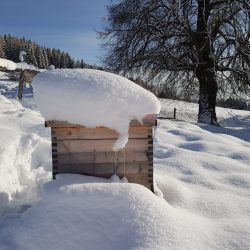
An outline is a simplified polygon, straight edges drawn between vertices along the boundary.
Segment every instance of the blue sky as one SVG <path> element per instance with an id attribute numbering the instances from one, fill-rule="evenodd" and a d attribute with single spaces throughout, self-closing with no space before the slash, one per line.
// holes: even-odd
<path id="1" fill-rule="evenodd" d="M 101 42 L 98 38 L 95 30 L 102 31 L 105 25 L 103 19 L 107 14 L 106 7 L 112 0 L 1 0 L 0 27 L 0 34 L 9 34 L 30 39 L 44 46 L 58 48 L 67 52 L 76 59 L 80 59 L 82 58 L 88 63 L 94 63 L 101 64 L 98 58 L 102 56 L 103 52 L 100 46 Z"/>

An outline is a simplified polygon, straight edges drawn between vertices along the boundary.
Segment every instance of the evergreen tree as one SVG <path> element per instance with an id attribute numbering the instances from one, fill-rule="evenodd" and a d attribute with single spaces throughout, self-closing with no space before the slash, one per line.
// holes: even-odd
<path id="1" fill-rule="evenodd" d="M 28 41 L 27 43 L 26 41 L 25 48 L 25 53 L 26 51 L 25 60 L 26 63 L 34 65 L 36 67 L 38 66 L 37 63 L 34 51 L 34 47 L 32 43 L 30 42 L 32 41 Z"/>
<path id="2" fill-rule="evenodd" d="M 66 68 L 67 63 L 66 56 L 64 52 L 62 52 L 60 56 L 60 68 Z"/>
<path id="3" fill-rule="evenodd" d="M 0 58 L 5 58 L 5 54 L 4 49 L 5 43 L 3 38 L 1 36 L 0 38 Z"/>
<path id="4" fill-rule="evenodd" d="M 26 62 L 40 68 L 48 68 L 51 64 L 58 68 L 81 68 L 90 67 L 90 65 L 85 64 L 83 60 L 75 62 L 73 58 L 71 58 L 69 54 L 61 51 L 58 49 L 53 48 L 53 49 L 43 47 L 31 41 L 24 38 L 19 38 L 5 34 L 2 38 L 0 35 L 0 57 L 3 58 L 14 61 L 15 62 L 19 62 L 19 54 L 21 50 L 26 52 L 25 58 L 25 62 Z"/>
<path id="5" fill-rule="evenodd" d="M 75 68 L 80 68 L 80 61 L 78 59 L 75 64 Z"/>
<path id="6" fill-rule="evenodd" d="M 35 55 L 37 62 L 38 68 L 43 69 L 41 68 L 45 68 L 45 66 L 43 54 L 42 50 L 40 46 L 36 46 L 35 51 Z"/>
<path id="7" fill-rule="evenodd" d="M 46 69 L 48 69 L 49 65 L 49 63 L 46 49 L 44 48 L 42 48 L 42 55 L 44 67 Z"/>
<path id="8" fill-rule="evenodd" d="M 86 65 L 82 59 L 80 63 L 80 68 L 86 68 Z"/>

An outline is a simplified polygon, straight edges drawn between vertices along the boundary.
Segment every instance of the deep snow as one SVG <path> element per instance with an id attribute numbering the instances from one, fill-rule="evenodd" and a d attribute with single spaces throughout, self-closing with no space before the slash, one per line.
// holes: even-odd
<path id="1" fill-rule="evenodd" d="M 177 107 L 177 118 L 188 121 L 159 120 L 158 126 L 155 131 L 154 146 L 154 171 L 156 184 L 165 199 L 158 197 L 140 185 L 124 183 L 112 183 L 115 179 L 110 180 L 76 175 L 60 175 L 56 181 L 51 181 L 50 130 L 44 128 L 44 120 L 36 107 L 29 88 L 25 89 L 24 100 L 21 104 L 14 99 L 5 97 L 14 96 L 15 83 L 0 80 L 0 90 L 5 96 L 0 96 L 0 212 L 2 216 L 0 220 L 0 249 L 16 250 L 41 249 L 183 249 L 250 249 L 250 130 L 250 112 L 218 108 L 218 115 L 222 128 L 195 123 L 198 105 L 161 99 L 162 115 L 172 111 L 173 107 Z"/>
<path id="2" fill-rule="evenodd" d="M 13 70 L 20 69 L 24 70 L 26 69 L 38 71 L 44 71 L 41 69 L 39 69 L 35 67 L 35 66 L 31 64 L 27 64 L 27 63 L 22 61 L 17 63 L 13 62 L 13 61 L 1 58 L 0 59 L 0 67 L 4 68 L 8 70 Z"/>
<path id="3" fill-rule="evenodd" d="M 128 139 L 128 130 L 130 121 L 134 119 L 141 121 L 147 114 L 158 114 L 160 111 L 160 104 L 157 98 L 150 92 L 129 80 L 121 76 L 111 73 L 103 71 L 91 69 L 58 69 L 40 73 L 36 75 L 33 81 L 34 92 L 34 96 L 39 109 L 46 120 L 52 120 L 67 121 L 74 124 L 79 124 L 88 127 L 104 126 L 116 130 L 120 135 L 112 148 L 116 151 L 124 147 Z"/>

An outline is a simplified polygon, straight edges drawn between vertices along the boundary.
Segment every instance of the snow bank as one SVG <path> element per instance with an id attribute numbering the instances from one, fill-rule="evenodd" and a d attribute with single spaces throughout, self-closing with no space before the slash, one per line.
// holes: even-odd
<path id="1" fill-rule="evenodd" d="M 35 66 L 31 64 L 27 64 L 26 62 L 18 62 L 20 63 L 16 63 L 16 68 L 19 69 L 25 70 L 26 69 L 37 71 L 39 71 L 41 70 L 35 67 Z"/>
<path id="2" fill-rule="evenodd" d="M 193 221 L 190 225 L 191 231 L 195 226 L 193 222 L 198 223 L 199 221 L 206 220 L 207 224 L 197 235 L 198 238 L 208 229 L 207 242 L 203 247 L 193 247 L 193 249 L 250 249 L 250 166 L 250 143 L 246 141 L 249 139 L 249 122 L 250 112 L 244 112 L 235 110 L 235 113 L 242 114 L 241 118 L 245 117 L 247 127 L 243 128 L 238 127 L 236 119 L 234 125 L 234 129 L 223 128 L 200 124 L 179 121 L 163 120 L 158 121 L 158 126 L 155 133 L 154 156 L 154 173 L 157 184 L 168 204 L 178 210 L 180 209 L 193 215 Z M 227 119 L 223 123 L 229 122 L 228 125 L 233 126 L 232 121 Z M 197 111 L 193 109 L 193 116 Z M 191 112 L 191 105 L 188 106 Z M 188 246 L 182 249 L 189 249 Z"/>
<path id="3" fill-rule="evenodd" d="M 16 63 L 15 63 L 12 61 L 6 59 L 0 58 L 0 67 L 5 68 L 8 70 L 15 70 L 16 68 Z"/>
<path id="4" fill-rule="evenodd" d="M 26 69 L 38 71 L 42 71 L 34 66 L 35 65 L 24 63 L 26 62 L 22 62 L 16 63 L 12 61 L 6 59 L 0 58 L 0 67 L 4 68 L 8 70 L 13 70 L 20 69 L 24 70 Z"/>
<path id="5" fill-rule="evenodd" d="M 160 110 L 160 104 L 156 97 L 150 92 L 125 78 L 114 74 L 102 71 L 90 69 L 71 69 L 59 70 L 59 69 L 41 73 L 36 76 L 33 81 L 33 86 L 35 94 L 35 98 L 38 106 L 46 120 L 60 120 L 89 127 L 106 126 L 119 132 L 120 136 L 114 146 L 115 151 L 125 146 L 128 138 L 128 128 L 131 120 L 136 119 L 140 121 L 148 114 L 157 114 Z"/>
<path id="6" fill-rule="evenodd" d="M 86 177 L 78 175 L 69 175 L 59 175 L 57 180 L 49 183 L 45 186 L 45 192 L 42 200 L 30 208 L 17 219 L 4 228 L 0 233 L 0 240 L 3 244 L 3 248 L 7 250 L 26 249 L 24 250 L 43 249 L 58 249 L 62 250 L 71 249 L 104 250 L 117 249 L 121 250 L 136 249 L 153 249 L 157 250 L 164 249 L 206 249 L 206 243 L 215 246 L 214 238 L 216 233 L 211 233 L 213 229 L 209 224 L 207 219 L 182 210 L 173 208 L 163 199 L 156 196 L 149 190 L 142 186 L 136 184 L 104 183 L 109 181 L 96 178 Z"/>
<path id="7" fill-rule="evenodd" d="M 250 140 L 249 131 L 250 112 L 233 110 L 234 117 L 230 116 L 226 109 L 218 109 L 218 115 L 223 118 L 224 129 L 208 125 L 180 121 L 160 120 L 154 134 L 154 176 L 160 193 L 162 192 L 164 199 L 159 198 L 142 186 L 126 183 L 114 175 L 110 180 L 76 175 L 59 175 L 57 180 L 51 182 L 51 150 L 49 130 L 45 129 L 40 112 L 36 109 L 31 97 L 19 102 L 0 95 L 0 216 L 6 214 L 0 218 L 0 249 L 8 250 L 79 249 L 95 250 L 116 249 L 146 249 L 168 249 L 185 250 L 189 249 L 216 250 L 243 250 L 250 249 Z M 196 121 L 197 106 L 188 103 L 176 102 L 178 119 L 184 119 L 182 110 L 187 110 L 191 120 Z M 170 101 L 165 99 L 162 109 L 167 110 L 170 106 Z M 0 90 L 11 82 L 0 80 Z"/>
<path id="8" fill-rule="evenodd" d="M 41 186 L 47 181 L 51 179 L 51 161 L 50 136 L 44 128 L 43 124 L 43 120 L 40 114 L 36 110 L 25 109 L 17 100 L 9 99 L 0 94 L 0 217 L 4 214 L 8 213 L 21 207 L 26 204 L 29 204 L 36 200 Z"/>

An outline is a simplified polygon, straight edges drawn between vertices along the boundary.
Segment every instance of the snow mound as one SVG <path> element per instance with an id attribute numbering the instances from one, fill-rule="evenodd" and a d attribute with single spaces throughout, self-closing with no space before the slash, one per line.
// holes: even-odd
<path id="1" fill-rule="evenodd" d="M 25 70 L 26 69 L 37 71 L 39 70 L 39 69 L 35 67 L 35 66 L 31 64 L 27 64 L 26 62 L 18 62 L 20 63 L 16 63 L 16 68 L 19 69 Z"/>
<path id="2" fill-rule="evenodd" d="M 32 203 L 37 197 L 41 186 L 46 182 L 51 179 L 51 165 L 50 136 L 44 128 L 43 124 L 43 120 L 41 116 L 37 111 L 29 109 L 25 109 L 19 102 L 13 99 L 8 99 L 0 94 L 0 178 L 0 205 L 0 217 L 6 214 L 19 209 L 23 205 Z"/>
<path id="3" fill-rule="evenodd" d="M 45 185 L 44 197 L 36 204 L 21 214 L 20 218 L 13 221 L 0 232 L 0 242 L 3 242 L 3 249 L 23 249 L 27 250 L 40 249 L 60 249 L 82 249 L 95 250 L 100 249 L 104 250 L 115 249 L 125 250 L 131 249 L 206 249 L 207 243 L 214 247 L 213 238 L 210 233 L 214 230 L 209 224 L 207 219 L 191 213 L 171 207 L 165 200 L 154 195 L 151 191 L 140 185 L 124 183 L 109 183 L 105 180 L 77 175 L 59 175 L 58 179 Z M 102 181 L 107 183 L 97 183 Z"/>
<path id="4" fill-rule="evenodd" d="M 37 68 L 34 65 L 30 64 L 25 63 L 27 62 L 22 62 L 16 63 L 10 60 L 5 59 L 1 58 L 0 59 L 0 67 L 4 68 L 8 70 L 13 70 L 20 69 L 25 70 L 27 69 L 37 71 L 43 71 Z"/>
<path id="5" fill-rule="evenodd" d="M 16 68 L 16 63 L 13 62 L 13 61 L 1 58 L 0 59 L 0 67 L 5 68 L 8 70 L 15 70 Z"/>
<path id="6" fill-rule="evenodd" d="M 160 104 L 158 100 L 153 94 L 127 79 L 118 75 L 102 71 L 90 69 L 68 69 L 61 70 L 60 69 L 40 73 L 33 79 L 33 87 L 37 104 L 42 114 L 46 120 L 59 120 L 90 127 L 104 126 L 115 130 L 121 135 L 114 146 L 114 150 L 118 150 L 124 147 L 128 138 L 128 129 L 130 121 L 134 119 L 141 121 L 148 114 L 157 114 L 160 110 Z"/>

